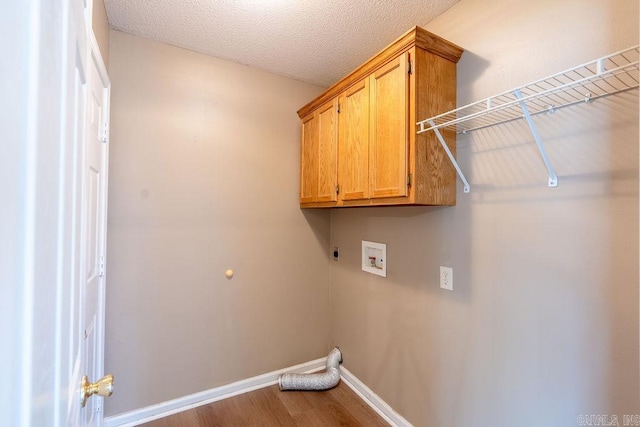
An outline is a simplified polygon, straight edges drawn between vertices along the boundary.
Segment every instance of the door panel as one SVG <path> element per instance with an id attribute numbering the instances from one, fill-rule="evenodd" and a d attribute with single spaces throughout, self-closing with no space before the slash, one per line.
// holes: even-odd
<path id="1" fill-rule="evenodd" d="M 92 266 L 92 260 L 104 253 L 104 203 L 89 213 L 86 196 L 91 192 L 86 157 L 89 120 L 88 99 L 90 81 L 109 82 L 101 68 L 99 80 L 92 77 L 89 47 L 91 6 L 88 0 L 58 2 L 32 0 L 28 2 L 3 2 L 0 7 L 16 47 L 6 50 L 5 55 L 14 59 L 2 74 L 18 89 L 2 92 L 8 104 L 15 105 L 16 113 L 8 115 L 11 126 L 6 137 L 17 142 L 18 149 L 8 151 L 17 167 L 5 161 L 0 169 L 8 165 L 11 192 L 21 196 L 3 209 L 2 221 L 16 226 L 17 232 L 3 238 L 13 245 L 15 272 L 9 271 L 8 277 L 15 282 L 16 292 L 9 293 L 4 301 L 13 307 L 7 310 L 13 317 L 2 316 L 2 320 L 15 320 L 15 325 L 4 321 L 5 329 L 16 329 L 4 344 L 10 359 L 3 358 L 12 373 L 4 381 L 9 387 L 3 388 L 0 424 L 8 426 L 85 426 L 94 421 L 99 425 L 103 417 L 96 407 L 81 407 L 80 396 L 81 378 L 90 363 L 101 368 L 101 309 L 95 310 L 91 316 L 84 305 L 88 278 L 100 277 L 100 269 Z M 106 185 L 105 150 L 103 147 L 98 164 L 101 197 L 103 202 Z M 99 96 L 102 115 L 106 116 L 106 89 Z M 87 240 L 100 242 L 96 251 L 87 246 Z M 86 329 L 93 342 L 87 346 L 83 333 Z M 87 239 L 89 229 L 100 230 Z M 98 218 L 93 223 L 87 217 Z"/>
<path id="2" fill-rule="evenodd" d="M 73 270 L 74 277 L 72 283 L 68 332 L 70 353 L 68 362 L 71 367 L 71 373 L 68 386 L 68 394 L 69 406 L 67 416 L 67 424 L 74 427 L 86 425 L 86 414 L 80 403 L 80 389 L 81 379 L 86 366 L 84 349 L 83 326 L 84 321 L 83 300 L 83 290 L 89 263 L 84 244 L 84 218 L 83 209 L 85 177 L 85 173 L 83 169 L 87 123 L 89 115 L 88 82 L 89 69 L 87 32 L 84 20 L 88 12 L 86 3 L 82 4 L 83 10 L 79 9 L 80 2 L 72 2 L 72 11 L 76 22 L 83 22 L 82 26 L 75 27 L 75 40 L 71 41 L 74 47 L 75 59 L 73 70 L 73 94 L 68 97 L 74 101 L 67 107 L 66 113 L 73 123 L 73 147 L 76 154 L 72 170 L 74 186 L 72 190 L 74 199 L 73 206 L 73 232 L 72 236 Z"/>
<path id="3" fill-rule="evenodd" d="M 95 382 L 104 375 L 104 319 L 105 273 L 107 190 L 107 162 L 108 154 L 105 129 L 108 125 L 109 88 L 105 73 L 101 72 L 102 64 L 97 58 L 94 50 L 88 65 L 86 130 L 83 143 L 84 147 L 84 178 L 82 232 L 80 238 L 80 246 L 86 260 L 80 292 L 81 313 L 79 359 L 81 368 L 79 372 L 88 376 L 90 382 Z M 80 419 L 83 426 L 102 426 L 103 397 L 93 396 L 87 400 L 85 408 L 80 408 Z"/>
<path id="4" fill-rule="evenodd" d="M 306 203 L 315 202 L 317 198 L 318 155 L 317 121 L 317 116 L 315 112 L 302 119 L 301 155 L 300 186 L 300 203 Z"/>
<path id="5" fill-rule="evenodd" d="M 368 174 L 369 162 L 369 78 L 367 78 L 348 89 L 340 98 L 339 139 L 338 145 L 339 157 L 338 181 L 340 186 L 340 199 L 345 200 L 369 199 L 369 178 Z"/>
<path id="6" fill-rule="evenodd" d="M 371 119 L 370 170 L 371 198 L 407 196 L 408 125 L 409 91 L 408 54 L 405 53 L 373 74 L 371 78 L 371 105 L 372 115 Z"/>
<path id="7" fill-rule="evenodd" d="M 336 187 L 337 181 L 337 148 L 338 139 L 337 100 L 334 100 L 319 108 L 317 113 L 318 129 L 318 157 L 317 202 L 337 201 Z"/>
<path id="8" fill-rule="evenodd" d="M 100 181 L 100 171 L 90 166 L 87 175 L 87 247 L 86 257 L 87 267 L 87 282 L 94 280 L 98 273 L 97 266 L 97 255 L 99 247 L 98 234 L 98 223 L 99 219 L 97 214 L 99 209 Z"/>

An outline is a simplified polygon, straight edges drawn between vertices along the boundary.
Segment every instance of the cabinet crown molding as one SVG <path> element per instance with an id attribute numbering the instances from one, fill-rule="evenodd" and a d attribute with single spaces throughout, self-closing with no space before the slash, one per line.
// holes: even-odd
<path id="1" fill-rule="evenodd" d="M 462 48 L 420 27 L 415 26 L 368 60 L 345 77 L 338 81 L 319 96 L 298 110 L 297 113 L 300 118 L 304 117 L 324 103 L 330 100 L 361 79 L 367 76 L 393 58 L 415 46 L 455 63 L 458 62 L 463 52 Z"/>

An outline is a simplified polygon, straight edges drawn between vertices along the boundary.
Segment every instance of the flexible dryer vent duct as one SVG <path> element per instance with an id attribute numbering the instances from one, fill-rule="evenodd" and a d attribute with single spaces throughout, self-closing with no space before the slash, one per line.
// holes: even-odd
<path id="1" fill-rule="evenodd" d="M 308 374 L 282 374 L 279 378 L 279 384 L 280 390 L 326 390 L 335 387 L 340 380 L 340 365 L 342 362 L 342 354 L 339 348 L 335 347 L 329 354 L 327 358 L 326 371 L 322 373 Z"/>

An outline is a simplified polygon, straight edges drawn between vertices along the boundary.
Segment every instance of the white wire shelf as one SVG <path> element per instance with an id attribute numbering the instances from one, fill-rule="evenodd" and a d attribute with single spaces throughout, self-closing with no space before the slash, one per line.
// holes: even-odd
<path id="1" fill-rule="evenodd" d="M 633 89 L 639 86 L 639 68 L 640 46 L 634 46 L 525 85 L 418 122 L 418 134 L 434 130 L 444 148 L 445 144 L 440 133 L 441 129 L 454 130 L 458 133 L 465 133 L 524 118 L 528 123 L 549 172 L 549 186 L 557 186 L 557 177 L 547 157 L 531 117 L 541 113 L 552 113 L 559 109 L 581 103 L 588 103 L 599 98 Z M 469 192 L 469 185 L 453 157 L 449 156 L 465 186 L 465 192 Z"/>
<path id="2" fill-rule="evenodd" d="M 589 102 L 598 98 L 638 87 L 639 54 L 640 45 L 615 53 L 520 87 L 467 105 L 416 123 L 420 127 L 418 134 L 435 128 L 454 129 L 460 134 L 523 118 L 520 102 L 513 93 L 520 91 L 532 116 L 544 112 L 552 112 L 560 108 L 579 103 Z M 434 121 L 435 127 L 429 123 Z"/>

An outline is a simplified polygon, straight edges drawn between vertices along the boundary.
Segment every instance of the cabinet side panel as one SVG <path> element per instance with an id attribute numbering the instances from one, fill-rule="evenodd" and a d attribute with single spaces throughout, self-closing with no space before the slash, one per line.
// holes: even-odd
<path id="1" fill-rule="evenodd" d="M 371 198 L 407 196 L 407 164 L 408 86 L 409 82 L 407 62 L 408 54 L 404 54 L 374 73 L 371 79 L 371 121 L 370 168 Z"/>
<path id="2" fill-rule="evenodd" d="M 346 91 L 340 100 L 339 137 L 338 148 L 339 152 L 339 163 L 338 180 L 340 187 L 340 199 L 345 200 L 369 199 L 368 189 L 369 183 L 368 171 L 369 165 L 369 90 L 368 78 Z"/>
<path id="3" fill-rule="evenodd" d="M 335 99 L 318 110 L 318 165 L 317 202 L 337 201 L 336 184 L 337 174 L 337 102 Z"/>
<path id="4" fill-rule="evenodd" d="M 317 126 L 317 117 L 314 112 L 302 120 L 301 148 L 300 177 L 300 203 L 308 203 L 316 201 L 317 191 L 318 161 L 317 156 L 318 149 Z"/>
<path id="5" fill-rule="evenodd" d="M 416 136 L 415 153 L 415 173 L 416 177 L 415 202 L 419 204 L 446 205 L 456 205 L 456 175 L 455 170 L 432 130 Z M 416 119 L 421 120 L 454 109 L 456 102 L 456 64 L 443 58 L 431 54 L 421 49 L 416 49 L 416 64 L 415 68 L 416 76 Z M 454 157 L 456 153 L 456 136 L 454 132 L 443 132 L 443 136 Z"/>

